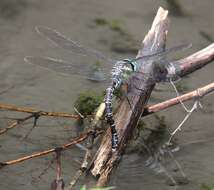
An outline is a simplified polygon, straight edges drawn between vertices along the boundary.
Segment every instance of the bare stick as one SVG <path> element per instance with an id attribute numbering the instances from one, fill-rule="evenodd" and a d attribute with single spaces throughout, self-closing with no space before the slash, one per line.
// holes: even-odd
<path id="1" fill-rule="evenodd" d="M 56 117 L 60 117 L 76 119 L 80 119 L 80 116 L 78 115 L 68 113 L 60 112 L 55 112 L 41 111 L 31 108 L 22 107 L 18 107 L 13 105 L 3 104 L 1 102 L 0 106 L 0 110 L 1 109 L 12 111 L 15 111 L 27 113 L 36 113 L 40 116 L 45 116 Z"/>
<path id="2" fill-rule="evenodd" d="M 16 164 L 27 160 L 39 157 L 44 156 L 46 155 L 54 152 L 58 149 L 64 150 L 74 145 L 83 141 L 88 138 L 88 136 L 92 134 L 93 133 L 95 132 L 93 131 L 89 131 L 87 132 L 82 134 L 76 138 L 74 139 L 70 142 L 59 147 L 57 147 L 43 151 L 31 154 L 32 155 L 22 157 L 17 159 L 4 162 L 0 162 L 0 166 L 2 167 L 8 165 Z"/>
<path id="3" fill-rule="evenodd" d="M 178 71 L 175 73 L 177 74 L 181 77 L 185 76 L 203 67 L 207 64 L 213 61 L 214 59 L 214 43 L 212 43 L 212 44 L 205 48 L 183 59 L 171 63 L 177 67 L 178 67 Z"/>
<path id="4" fill-rule="evenodd" d="M 90 157 L 91 160 L 92 154 L 92 148 L 94 144 L 94 141 L 95 137 L 96 136 L 92 135 L 88 138 L 90 138 L 88 143 L 84 158 L 80 168 L 75 174 L 73 178 L 70 182 L 67 188 L 65 189 L 68 190 L 72 190 L 74 186 L 82 175 L 86 172 L 88 171 L 88 165 L 90 166 L 88 161 Z M 101 134 L 99 133 L 97 134 L 95 135 L 97 135 Z M 95 121 L 96 122 L 92 124 L 94 124 L 97 122 Z M 98 116 L 97 119 L 99 118 Z M 97 117 L 97 114 L 96 115 Z"/>
<path id="5" fill-rule="evenodd" d="M 78 169 L 73 178 L 69 183 L 68 188 L 67 186 L 66 190 L 72 190 L 74 186 L 78 180 L 84 172 L 85 171 L 83 171 L 80 169 Z"/>
<path id="6" fill-rule="evenodd" d="M 90 150 L 87 150 L 84 157 L 82 164 L 80 168 L 75 174 L 75 175 L 71 181 L 70 182 L 67 188 L 65 189 L 68 190 L 72 190 L 74 186 L 77 182 L 78 180 L 83 174 L 86 170 L 87 169 L 88 161 L 89 156 L 90 158 L 89 151 Z"/>
<path id="7" fill-rule="evenodd" d="M 61 159 L 61 152 L 62 150 L 60 149 L 58 149 L 55 151 L 56 155 L 56 166 L 57 164 L 56 171 L 57 175 L 56 176 L 56 180 L 55 178 L 51 184 L 51 190 L 63 190 L 65 185 L 64 180 L 62 178 L 62 173 L 61 162 L 60 157 Z"/>
<path id="8" fill-rule="evenodd" d="M 214 91 L 214 83 L 211 83 L 207 85 L 197 89 L 193 91 L 182 95 L 160 103 L 153 105 L 149 106 L 145 108 L 142 116 L 146 116 L 152 114 L 170 107 L 176 105 L 176 104 L 180 104 L 180 101 L 184 102 L 195 98 L 201 98 L 206 95 Z"/>

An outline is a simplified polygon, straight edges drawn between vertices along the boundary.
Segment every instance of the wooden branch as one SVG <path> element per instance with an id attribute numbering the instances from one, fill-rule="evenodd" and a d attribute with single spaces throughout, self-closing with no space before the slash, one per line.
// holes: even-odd
<path id="1" fill-rule="evenodd" d="M 36 114 L 39 116 L 45 116 L 56 117 L 60 117 L 76 119 L 80 119 L 81 117 L 78 115 L 68 113 L 58 112 L 54 112 L 42 111 L 31 108 L 22 107 L 18 107 L 13 105 L 3 104 L 1 102 L 0 106 L 0 110 L 1 109 L 12 111 L 15 111 L 27 113 Z"/>
<path id="2" fill-rule="evenodd" d="M 91 171 L 92 174 L 97 177 L 100 176 L 97 185 L 102 187 L 106 183 L 111 172 L 113 168 L 124 148 L 130 135 L 137 124 L 142 112 L 142 110 L 147 101 L 150 96 L 151 92 L 154 88 L 155 82 L 152 77 L 147 77 L 140 75 L 136 77 L 140 80 L 134 80 L 134 77 L 130 79 L 130 83 L 135 82 L 135 86 L 139 89 L 141 89 L 141 94 L 137 95 L 132 92 L 129 94 L 129 98 L 132 103 L 132 109 L 130 109 L 130 105 L 125 101 L 123 101 L 115 116 L 115 121 L 118 134 L 119 138 L 119 148 L 117 153 L 112 154 L 111 149 L 111 141 L 110 130 L 108 130 L 104 136 L 101 144 L 99 148 L 95 157 Z M 138 53 L 137 57 L 142 56 L 145 54 L 150 54 L 158 52 L 164 49 L 168 25 L 167 14 L 169 13 L 161 8 L 160 7 L 154 21 L 152 27 L 147 35 L 143 41 L 143 47 Z M 147 60 L 145 65 L 149 65 L 147 69 L 151 69 L 152 64 L 152 60 Z"/>
<path id="3" fill-rule="evenodd" d="M 214 61 L 214 43 L 207 47 L 183 59 L 173 62 L 173 64 L 176 68 L 176 75 L 178 75 L 181 77 L 185 76 L 205 66 L 205 65 Z M 143 116 L 145 116 L 155 112 L 160 111 L 167 108 L 177 104 L 181 101 L 186 101 L 198 97 L 198 91 L 203 96 L 213 91 L 213 83 L 198 89 L 194 91 L 180 96 L 166 101 L 155 105 L 146 107 L 142 115 Z"/>
<path id="4" fill-rule="evenodd" d="M 74 145 L 83 141 L 89 137 L 93 132 L 94 134 L 94 131 L 89 131 L 87 132 L 82 134 L 76 138 L 74 139 L 70 142 L 61 146 L 46 150 L 40 152 L 34 153 L 30 155 L 22 157 L 17 159 L 4 162 L 0 162 L 0 168 L 5 166 L 15 164 L 31 159 L 47 155 L 48 154 L 55 152 L 60 149 L 61 150 L 63 151 L 64 150 Z"/>
<path id="5" fill-rule="evenodd" d="M 208 94 L 212 92 L 214 92 L 214 83 L 212 83 L 197 89 L 193 91 L 182 95 L 160 103 L 146 107 L 143 112 L 142 116 L 146 116 L 151 114 L 165 109 L 180 103 L 180 101 L 184 102 L 192 99 L 196 99 L 199 98 L 199 99 Z"/>
<path id="6" fill-rule="evenodd" d="M 214 61 L 214 43 L 207 47 L 185 58 L 174 62 L 171 62 L 176 66 L 174 67 L 178 67 L 177 70 L 176 74 L 180 76 L 181 77 L 185 76 L 201 68 L 207 64 L 213 61 Z"/>

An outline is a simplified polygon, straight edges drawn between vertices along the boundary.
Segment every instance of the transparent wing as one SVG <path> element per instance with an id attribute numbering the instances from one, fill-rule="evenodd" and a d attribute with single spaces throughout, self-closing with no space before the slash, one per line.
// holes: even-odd
<path id="1" fill-rule="evenodd" d="M 114 64 L 116 61 L 108 57 L 107 57 L 102 53 L 98 51 L 91 48 L 87 48 L 68 38 L 59 32 L 55 30 L 45 26 L 36 26 L 36 28 L 35 28 L 37 32 L 38 33 L 46 38 L 53 43 L 53 44 L 62 48 L 78 54 L 85 55 L 90 55 L 94 56 L 99 59 L 103 60 L 109 63 Z M 167 49 L 166 49 L 163 51 L 158 52 L 153 54 L 145 55 L 144 56 L 133 59 L 133 61 L 138 61 L 146 59 L 157 59 L 162 57 L 172 52 L 174 52 L 186 49 L 191 47 L 193 45 L 191 44 L 183 44 Z"/>
<path id="2" fill-rule="evenodd" d="M 177 73 L 173 73 L 173 69 L 175 72 L 175 67 L 166 59 L 166 55 L 167 55 L 174 52 L 184 50 L 189 48 L 193 45 L 191 44 L 181 44 L 164 50 L 151 55 L 147 55 L 133 59 L 137 64 L 137 70 L 143 70 L 143 73 L 152 73 L 153 76 L 157 83 L 158 82 L 169 82 L 170 80 L 175 81 L 179 80 L 181 78 L 175 74 Z M 149 63 L 145 60 L 153 60 L 153 62 L 151 63 Z M 152 67 L 148 64 L 152 64 L 153 65 Z M 170 70 L 170 74 L 169 72 Z"/>
<path id="3" fill-rule="evenodd" d="M 83 76 L 88 79 L 97 81 L 101 81 L 105 80 L 107 75 L 110 79 L 110 69 L 109 64 L 105 64 L 100 67 L 92 67 L 88 68 L 87 69 L 88 65 L 70 63 L 60 60 L 47 57 L 26 57 L 25 60 L 26 62 L 35 64 L 52 70 L 58 72 L 65 74 L 77 74 Z M 112 65 L 116 63 L 116 61 L 109 58 L 105 56 L 101 53 L 93 49 L 84 47 L 76 42 L 71 40 L 72 39 L 67 38 L 62 34 L 55 30 L 48 27 L 42 26 L 37 26 L 36 31 L 57 46 L 61 47 L 72 52 L 84 55 L 91 55 L 106 62 L 111 63 Z M 170 53 L 182 50 L 191 47 L 191 44 L 182 44 L 153 54 L 147 55 L 141 56 L 143 57 L 138 57 L 130 61 L 137 62 L 138 67 L 146 66 L 146 62 L 143 61 L 150 59 L 155 60 L 159 64 L 163 62 L 162 66 L 166 67 L 166 63 L 161 61 L 164 57 L 164 56 Z M 108 73 L 106 74 L 103 73 Z M 145 71 L 146 74 L 146 70 Z"/>
<path id="4" fill-rule="evenodd" d="M 87 48 L 68 38 L 59 32 L 55 30 L 45 26 L 36 26 L 36 28 L 35 28 L 37 32 L 38 33 L 46 38 L 50 41 L 55 45 L 62 48 L 78 54 L 85 55 L 91 55 L 95 57 L 108 63 L 114 64 L 115 62 L 115 61 L 105 56 L 105 55 L 98 51 L 91 48 Z"/>
<path id="5" fill-rule="evenodd" d="M 188 49 L 192 47 L 192 44 L 188 43 L 187 44 L 183 44 L 179 45 L 169 48 L 166 49 L 162 51 L 160 51 L 156 53 L 142 56 L 143 57 L 138 57 L 132 60 L 134 61 L 138 61 L 138 62 L 142 60 L 149 60 L 147 59 L 156 60 L 161 59 L 165 56 L 169 54 L 174 52 L 183 50 Z"/>
<path id="6" fill-rule="evenodd" d="M 41 67 L 57 72 L 68 75 L 79 75 L 90 80 L 99 82 L 100 81 L 105 81 L 107 78 L 107 74 L 103 72 L 101 68 L 96 66 L 89 67 L 82 69 L 82 65 L 80 64 L 73 64 L 70 62 L 66 62 L 63 60 L 56 59 L 48 57 L 40 57 L 28 56 L 24 58 L 24 61 L 31 64 L 34 64 Z"/>

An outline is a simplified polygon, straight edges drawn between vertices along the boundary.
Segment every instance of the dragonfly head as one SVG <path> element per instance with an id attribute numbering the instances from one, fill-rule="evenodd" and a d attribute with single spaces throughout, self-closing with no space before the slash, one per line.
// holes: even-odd
<path id="1" fill-rule="evenodd" d="M 137 63 L 131 59 L 123 59 L 123 63 L 126 65 L 129 65 L 131 68 L 133 72 L 137 71 Z"/>

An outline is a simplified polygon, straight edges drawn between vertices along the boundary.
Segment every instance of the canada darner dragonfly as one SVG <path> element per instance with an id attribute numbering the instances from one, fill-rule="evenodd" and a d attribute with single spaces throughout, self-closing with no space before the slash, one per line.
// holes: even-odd
<path id="1" fill-rule="evenodd" d="M 106 90 L 106 95 L 104 100 L 105 104 L 105 111 L 107 122 L 111 126 L 112 140 L 112 150 L 115 151 L 118 145 L 118 138 L 112 111 L 112 100 L 115 89 L 119 88 L 123 82 L 127 79 L 130 74 L 134 72 L 138 72 L 141 67 L 142 70 L 142 59 L 159 60 L 156 61 L 165 72 L 164 76 L 159 76 L 155 73 L 147 73 L 146 70 L 141 74 L 145 74 L 153 75 L 157 82 L 164 81 L 170 78 L 175 74 L 175 67 L 167 62 L 162 63 L 161 58 L 171 52 L 180 50 L 188 48 L 191 44 L 185 44 L 173 47 L 157 53 L 150 55 L 144 55 L 146 56 L 130 59 L 126 59 L 117 61 L 107 57 L 98 51 L 90 48 L 87 48 L 70 39 L 67 38 L 56 30 L 43 26 L 36 26 L 36 32 L 45 37 L 55 45 L 62 48 L 78 54 L 85 55 L 93 56 L 98 59 L 105 62 L 107 64 L 103 64 L 103 67 L 99 67 L 93 68 L 93 75 L 89 70 L 85 70 L 83 65 L 81 63 L 77 64 L 73 64 L 72 62 L 68 62 L 48 57 L 40 57 L 28 56 L 23 59 L 28 63 L 31 63 L 46 68 L 50 69 L 57 72 L 68 74 L 79 74 L 86 77 L 87 79 L 95 81 L 112 80 L 109 86 Z M 112 69 L 109 71 L 109 64 Z"/>

